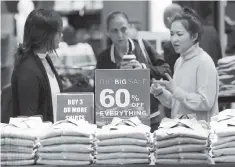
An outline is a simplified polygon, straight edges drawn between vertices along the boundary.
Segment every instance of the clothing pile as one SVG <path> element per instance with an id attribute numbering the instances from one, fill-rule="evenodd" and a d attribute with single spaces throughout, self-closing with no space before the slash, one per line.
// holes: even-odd
<path id="1" fill-rule="evenodd" d="M 154 136 L 155 153 L 156 163 L 163 164 L 207 164 L 212 162 L 208 154 L 207 148 L 208 145 L 209 127 L 204 121 L 200 122 L 193 118 L 183 119 L 176 118 L 174 119 L 164 118 L 160 124 L 159 129 L 154 132 Z"/>
<path id="2" fill-rule="evenodd" d="M 219 60 L 218 61 L 218 66 L 217 68 L 219 76 L 220 84 L 220 96 L 230 96 L 235 95 L 235 56 L 228 56 L 223 58 Z"/>
<path id="3" fill-rule="evenodd" d="M 211 123 L 210 122 L 211 128 L 211 133 L 210 137 L 211 141 L 211 147 L 210 154 L 213 159 L 216 163 L 223 163 L 221 162 L 228 163 L 235 163 L 235 109 L 228 109 L 223 111 L 222 111 L 217 115 L 213 117 Z"/>
<path id="4" fill-rule="evenodd" d="M 150 154 L 152 149 L 152 145 L 150 133 L 150 127 L 141 123 L 141 122 L 137 117 L 133 117 L 129 119 L 122 119 L 115 117 L 110 124 L 102 127 L 102 129 L 99 129 L 96 134 L 96 138 L 98 139 L 97 144 L 97 154 L 95 164 L 107 164 L 105 165 L 114 164 L 121 164 L 119 165 L 128 164 L 151 164 L 151 158 Z"/>
<path id="5" fill-rule="evenodd" d="M 9 124 L 1 124 L 1 165 L 6 166 L 30 165 L 36 164 L 35 163 L 35 154 L 37 150 L 38 147 L 37 140 L 41 133 L 51 125 L 51 123 L 46 123 L 44 124 L 41 119 L 42 118 L 36 117 L 29 117 L 25 118 L 10 118 L 10 120 Z"/>
<path id="6" fill-rule="evenodd" d="M 59 121 L 53 124 L 51 128 L 45 133 L 41 136 L 39 141 L 40 145 L 39 150 L 37 155 L 38 157 L 37 164 L 54 165 L 87 165 L 92 164 L 93 160 L 94 160 L 95 148 L 94 136 L 97 128 L 96 125 L 90 124 L 84 120 L 77 120 L 79 121 L 69 119 L 65 120 Z"/>

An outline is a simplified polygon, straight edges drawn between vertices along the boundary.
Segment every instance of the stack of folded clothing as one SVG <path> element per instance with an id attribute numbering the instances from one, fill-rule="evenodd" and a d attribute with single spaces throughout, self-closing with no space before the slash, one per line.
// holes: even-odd
<path id="1" fill-rule="evenodd" d="M 150 155 L 152 144 L 150 136 L 150 127 L 142 124 L 140 120 L 136 117 L 131 117 L 133 118 L 123 120 L 119 118 L 113 118 L 111 124 L 102 127 L 96 134 L 96 138 L 98 139 L 97 144 L 97 154 L 95 163 L 98 164 L 122 164 L 120 165 L 127 164 L 150 164 L 151 160 Z"/>
<path id="2" fill-rule="evenodd" d="M 90 124 L 84 120 L 74 121 L 76 120 L 64 120 L 56 122 L 47 132 L 41 136 L 39 141 L 40 145 L 37 156 L 38 156 L 37 164 L 54 165 L 87 165 L 92 164 L 94 159 L 95 149 L 94 137 L 96 130 L 96 125 Z"/>
<path id="3" fill-rule="evenodd" d="M 155 152 L 156 163 L 165 164 L 207 164 L 212 162 L 208 154 L 207 147 L 208 145 L 209 127 L 205 122 L 199 122 L 195 119 L 172 119 L 164 118 L 160 124 L 159 129 L 154 132 L 154 136 Z"/>
<path id="4" fill-rule="evenodd" d="M 218 65 L 217 69 L 218 71 L 220 83 L 220 96 L 230 96 L 235 95 L 235 56 L 228 56 L 223 58 L 218 61 Z"/>
<path id="5" fill-rule="evenodd" d="M 229 109 L 222 111 L 217 115 L 213 117 L 212 116 L 211 127 L 211 137 L 210 135 L 211 143 L 211 149 L 210 154 L 215 162 L 216 163 L 235 163 L 235 110 L 233 109 Z"/>
<path id="6" fill-rule="evenodd" d="M 30 117 L 26 118 L 11 118 L 9 124 L 1 124 L 1 165 L 6 166 L 30 165 L 36 164 L 35 163 L 35 153 L 37 150 L 38 146 L 36 141 L 40 135 L 40 132 L 44 131 L 43 127 L 44 128 L 45 128 L 51 125 L 50 123 L 43 124 L 41 118 L 37 117 Z"/>

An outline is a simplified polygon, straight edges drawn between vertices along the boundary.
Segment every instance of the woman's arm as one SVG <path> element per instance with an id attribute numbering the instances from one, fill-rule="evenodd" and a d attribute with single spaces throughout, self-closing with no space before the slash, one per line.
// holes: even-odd
<path id="1" fill-rule="evenodd" d="M 161 104 L 168 108 L 171 108 L 172 106 L 172 94 L 167 90 L 163 88 L 162 87 L 163 92 L 159 95 L 157 96 L 153 96 L 156 98 L 160 101 Z"/>
<path id="2" fill-rule="evenodd" d="M 166 107 L 171 108 L 172 104 L 172 94 L 167 90 L 156 82 L 154 80 L 153 82 L 150 89 L 151 94 L 153 94 L 155 98 L 157 98 L 160 102 L 160 103 Z"/>
<path id="3" fill-rule="evenodd" d="M 219 84 L 217 72 L 213 64 L 205 62 L 198 67 L 197 76 L 197 85 L 196 92 L 194 93 L 190 93 L 186 92 L 180 88 L 178 87 L 174 90 L 173 94 L 173 98 L 177 99 L 179 101 L 184 105 L 191 110 L 198 111 L 209 111 L 213 106 L 218 97 L 218 90 Z"/>
<path id="4" fill-rule="evenodd" d="M 18 88 L 18 96 L 19 110 L 20 115 L 25 116 L 30 116 L 40 114 L 39 107 L 39 91 L 40 93 L 39 86 L 39 82 L 34 72 L 29 70 L 21 70 L 18 76 L 17 84 Z"/>

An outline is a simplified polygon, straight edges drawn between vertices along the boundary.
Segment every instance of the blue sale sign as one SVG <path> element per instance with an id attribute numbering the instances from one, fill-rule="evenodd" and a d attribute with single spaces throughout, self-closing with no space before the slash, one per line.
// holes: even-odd
<path id="1" fill-rule="evenodd" d="M 57 104 L 56 121 L 67 119 L 72 119 L 76 120 L 83 119 L 89 122 L 90 123 L 94 123 L 94 93 L 61 93 L 57 94 Z"/>
<path id="2" fill-rule="evenodd" d="M 139 70 L 134 70 L 112 69 L 107 70 L 103 69 L 97 69 L 95 72 L 95 98 L 96 120 L 96 125 L 101 126 L 106 125 L 112 121 L 113 117 L 117 117 L 125 119 L 136 116 L 146 125 L 150 125 L 150 73 L 149 69 Z"/>

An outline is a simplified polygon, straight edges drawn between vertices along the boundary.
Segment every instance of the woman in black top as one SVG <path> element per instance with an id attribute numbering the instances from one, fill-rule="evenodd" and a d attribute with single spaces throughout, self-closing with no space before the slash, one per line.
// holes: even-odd
<path id="1" fill-rule="evenodd" d="M 50 59 L 49 54 L 56 53 L 54 49 L 57 49 L 62 36 L 62 21 L 60 17 L 56 12 L 48 10 L 42 9 L 34 9 L 29 15 L 25 23 L 24 30 L 24 34 L 23 43 L 18 46 L 17 52 L 15 56 L 15 63 L 14 70 L 12 76 L 11 82 L 12 86 L 12 101 L 13 117 L 18 116 L 23 116 L 42 115 L 44 121 L 53 121 L 53 107 L 52 102 L 51 87 L 47 71 L 41 59 L 38 55 L 43 53 L 45 56 L 43 61 L 47 63 L 53 77 L 57 80 L 60 91 L 62 91 L 62 84 L 52 62 L 51 57 Z"/>

